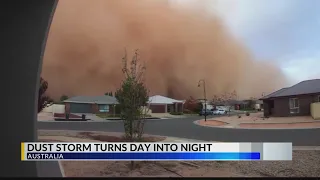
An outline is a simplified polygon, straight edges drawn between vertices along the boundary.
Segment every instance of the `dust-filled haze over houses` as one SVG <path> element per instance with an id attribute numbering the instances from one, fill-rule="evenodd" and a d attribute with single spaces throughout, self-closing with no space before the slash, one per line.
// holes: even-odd
<path id="1" fill-rule="evenodd" d="M 284 73 L 284 68 L 277 60 L 277 56 L 258 56 L 257 51 L 250 46 L 244 36 L 238 35 L 230 22 L 223 13 L 212 13 L 213 9 L 204 12 L 203 8 L 208 6 L 196 6 L 196 8 L 188 8 L 163 1 L 137 0 L 133 1 L 121 0 L 60 0 L 55 13 L 48 38 L 44 59 L 42 75 L 49 83 L 49 94 L 56 98 L 63 94 L 74 95 L 100 95 L 110 91 L 114 91 L 119 88 L 123 77 L 121 69 L 125 48 L 130 58 L 135 49 L 139 49 L 141 61 L 146 62 L 146 84 L 152 95 L 157 94 L 182 99 L 190 96 L 202 97 L 203 90 L 196 85 L 200 79 L 206 79 L 207 93 L 208 97 L 225 92 L 237 91 L 239 98 L 259 96 L 264 92 L 270 92 L 290 84 Z M 224 4 L 220 10 L 228 11 L 228 4 Z M 216 5 L 217 9 L 222 5 Z M 233 9 L 238 7 L 229 6 Z"/>

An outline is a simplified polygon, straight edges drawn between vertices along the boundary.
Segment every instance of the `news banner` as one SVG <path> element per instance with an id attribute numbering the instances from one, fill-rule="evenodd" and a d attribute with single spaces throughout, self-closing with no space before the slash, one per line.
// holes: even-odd
<path id="1" fill-rule="evenodd" d="M 79 143 L 75 142 L 71 143 L 61 143 L 25 142 L 21 144 L 21 161 L 53 161 L 60 160 L 75 161 L 79 160 L 92 161 L 172 161 L 262 161 L 277 160 L 281 161 L 286 160 L 292 160 L 292 143 L 210 143 L 206 142 L 200 143 Z"/>

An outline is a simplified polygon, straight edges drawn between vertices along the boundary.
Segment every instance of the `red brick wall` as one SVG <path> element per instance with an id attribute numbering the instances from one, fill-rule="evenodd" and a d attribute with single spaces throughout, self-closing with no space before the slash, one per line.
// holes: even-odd
<path id="1" fill-rule="evenodd" d="M 65 113 L 70 113 L 70 103 L 65 103 Z"/>
<path id="2" fill-rule="evenodd" d="M 183 112 L 183 104 L 182 103 L 178 103 L 177 106 L 177 112 Z"/>
<path id="3" fill-rule="evenodd" d="M 315 95 L 301 95 L 299 96 L 294 96 L 290 97 L 278 98 L 274 100 L 274 108 L 272 114 L 274 116 L 282 117 L 291 116 L 297 116 L 301 115 L 302 116 L 306 116 L 310 115 L 310 104 L 314 102 L 315 98 Z M 299 106 L 300 108 L 299 113 L 293 114 L 290 113 L 289 99 L 291 98 L 298 98 L 299 102 Z M 266 109 L 265 107 L 264 109 Z"/>
<path id="4" fill-rule="evenodd" d="M 114 110 L 115 109 L 113 105 L 109 105 L 109 114 L 113 114 Z"/>
<path id="5" fill-rule="evenodd" d="M 99 113 L 99 108 L 98 104 L 92 104 L 91 107 L 92 113 L 95 113 L 93 114 L 98 113 Z"/>

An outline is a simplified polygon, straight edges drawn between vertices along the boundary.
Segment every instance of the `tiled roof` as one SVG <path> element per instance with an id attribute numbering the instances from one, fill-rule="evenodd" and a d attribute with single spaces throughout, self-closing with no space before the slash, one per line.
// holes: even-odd
<path id="1" fill-rule="evenodd" d="M 307 94 L 319 93 L 320 91 L 320 79 L 312 79 L 314 80 L 309 80 L 303 81 L 297 84 L 290 87 L 281 89 L 262 98 L 260 99 L 265 99 L 272 98 L 281 97 L 298 95 Z"/>
<path id="2" fill-rule="evenodd" d="M 149 100 L 150 104 L 169 104 L 178 103 L 182 103 L 185 101 L 179 100 L 177 100 L 170 98 L 158 95 L 153 96 L 149 97 Z"/>
<path id="3" fill-rule="evenodd" d="M 78 96 L 72 97 L 64 101 L 65 102 L 82 103 L 87 103 L 104 104 L 118 104 L 117 99 L 115 97 L 103 95 L 104 96 Z"/>

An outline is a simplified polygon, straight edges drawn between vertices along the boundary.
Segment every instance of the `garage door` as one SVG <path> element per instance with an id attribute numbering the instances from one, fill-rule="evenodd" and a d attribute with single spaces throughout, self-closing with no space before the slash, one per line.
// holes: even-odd
<path id="1" fill-rule="evenodd" d="M 166 105 L 157 105 L 151 104 L 149 108 L 151 109 L 152 113 L 165 113 L 166 109 Z"/>
<path id="2" fill-rule="evenodd" d="M 85 104 L 75 103 L 71 103 L 70 106 L 70 113 L 92 113 L 91 106 L 91 104 Z"/>

